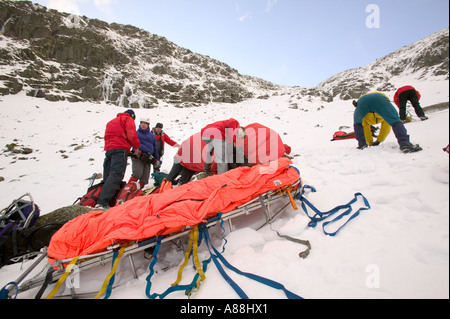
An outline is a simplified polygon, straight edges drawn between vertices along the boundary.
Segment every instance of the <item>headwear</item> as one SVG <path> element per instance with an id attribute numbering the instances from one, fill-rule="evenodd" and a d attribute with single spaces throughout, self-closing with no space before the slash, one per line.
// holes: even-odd
<path id="1" fill-rule="evenodd" d="M 126 113 L 130 115 L 133 120 L 135 120 L 135 114 L 133 110 L 130 109 L 124 112 L 125 113 Z"/>
<path id="2" fill-rule="evenodd" d="M 155 127 L 156 128 L 163 128 L 163 124 L 161 123 L 157 123 Z"/>
<path id="3" fill-rule="evenodd" d="M 140 122 L 144 122 L 150 124 L 150 118 L 146 117 L 142 118 L 140 118 Z"/>

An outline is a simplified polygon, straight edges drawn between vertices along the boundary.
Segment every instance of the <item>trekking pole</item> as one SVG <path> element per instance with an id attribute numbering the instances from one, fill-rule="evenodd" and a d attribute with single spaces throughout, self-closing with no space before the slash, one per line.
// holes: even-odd
<path id="1" fill-rule="evenodd" d="M 97 176 L 97 173 L 94 173 L 90 179 L 89 185 L 88 188 L 90 188 L 93 184 Z"/>

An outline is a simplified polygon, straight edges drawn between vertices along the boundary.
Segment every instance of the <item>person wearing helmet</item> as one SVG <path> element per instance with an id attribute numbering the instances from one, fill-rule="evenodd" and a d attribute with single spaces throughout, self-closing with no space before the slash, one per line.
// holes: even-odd
<path id="1" fill-rule="evenodd" d="M 150 130 L 150 120 L 147 116 L 146 118 L 140 118 L 140 124 L 137 133 L 140 142 L 140 146 L 139 150 L 140 154 L 138 157 L 133 158 L 132 163 L 132 175 L 128 182 L 134 182 L 138 184 L 138 188 L 142 189 L 149 181 L 150 172 L 152 164 L 156 164 L 159 160 L 159 155 L 157 149 L 157 145 L 155 136 Z"/>

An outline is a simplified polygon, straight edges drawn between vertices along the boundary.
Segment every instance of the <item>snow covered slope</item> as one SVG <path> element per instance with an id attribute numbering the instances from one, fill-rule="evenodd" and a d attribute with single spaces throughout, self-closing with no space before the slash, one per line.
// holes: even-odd
<path id="1" fill-rule="evenodd" d="M 325 211 L 350 201 L 358 191 L 366 196 L 372 208 L 353 220 L 335 237 L 325 236 L 320 225 L 314 229 L 306 227 L 309 220 L 303 212 L 289 209 L 271 227 L 291 236 L 309 240 L 312 245 L 311 255 L 304 261 L 297 256 L 304 247 L 279 238 L 268 226 L 258 231 L 245 226 L 226 236 L 228 243 L 224 256 L 235 266 L 244 271 L 255 273 L 280 282 L 288 289 L 306 298 L 449 298 L 449 155 L 441 150 L 449 143 L 449 109 L 426 114 L 431 118 L 423 123 L 416 119 L 407 125 L 411 140 L 425 148 L 422 152 L 405 155 L 400 152 L 393 133 L 381 146 L 359 151 L 354 140 L 331 142 L 332 134 L 342 125 L 352 125 L 353 106 L 347 101 L 324 103 L 321 99 L 297 100 L 296 92 L 286 89 L 278 95 L 265 100 L 256 99 L 232 105 L 217 103 L 201 108 L 179 109 L 171 106 L 150 110 L 136 110 L 137 116 L 149 116 L 153 122 L 164 122 L 168 135 L 180 142 L 212 121 L 233 117 L 245 124 L 258 122 L 276 130 L 293 150 L 294 162 L 300 169 L 304 182 L 316 188 L 318 192 L 305 195 L 321 210 Z M 106 123 L 123 109 L 105 104 L 59 102 L 55 103 L 19 94 L 1 97 L 0 174 L 4 179 L 0 184 L 0 206 L 5 207 L 14 199 L 29 191 L 45 214 L 71 203 L 86 191 L 88 176 L 102 171 L 103 149 L 102 134 Z M 127 262 L 122 262 L 116 282 L 120 286 L 114 290 L 111 298 L 144 298 L 149 261 L 141 256 L 136 259 L 139 279 L 134 280 Z M 161 252 L 153 281 L 152 292 L 164 292 L 176 278 L 176 274 L 184 253 L 171 246 Z M 219 298 L 232 299 L 238 297 L 211 264 L 206 274 L 207 278 L 194 298 Z M 251 298 L 285 298 L 282 293 L 238 276 L 232 276 Z M 420 87 L 427 105 L 448 100 L 448 81 Z M 105 266 L 81 277 L 80 286 L 86 291 L 98 291 L 111 266 Z M 16 278 L 20 272 L 20 264 L 0 268 L 0 287 Z M 32 149 L 32 154 L 11 154 L 3 146 L 12 143 Z M 175 149 L 168 147 L 162 170 L 170 170 Z M 203 244 L 199 252 L 201 260 L 209 256 Z M 185 281 L 193 277 L 193 269 L 185 269 Z M 20 297 L 33 298 L 36 290 Z M 170 298 L 185 298 L 184 294 L 173 294 Z M 291 107 L 296 100 L 299 108 Z"/>

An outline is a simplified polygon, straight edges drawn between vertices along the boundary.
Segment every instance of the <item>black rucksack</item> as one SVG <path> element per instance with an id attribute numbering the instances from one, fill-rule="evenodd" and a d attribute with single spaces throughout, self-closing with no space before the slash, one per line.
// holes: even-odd
<path id="1" fill-rule="evenodd" d="M 23 229 L 14 229 L 7 235 L 0 238 L 0 268 L 6 265 L 12 264 L 21 260 L 22 259 L 17 257 L 26 257 L 26 259 L 35 257 L 35 253 L 40 251 L 44 247 L 48 246 L 53 235 L 58 230 L 64 225 L 64 222 L 54 223 L 41 226 L 34 226 Z"/>
<path id="2" fill-rule="evenodd" d="M 34 202 L 30 194 L 26 194 L 15 200 L 6 208 L 0 211 L 0 266 L 5 263 L 4 259 L 9 259 L 10 255 L 3 253 L 8 242 L 13 242 L 17 240 L 17 236 L 34 225 L 39 217 L 40 213 L 40 209 Z M 26 200 L 25 197 L 29 197 L 29 200 Z M 16 249 L 12 249 L 12 251 L 16 251 Z"/>

